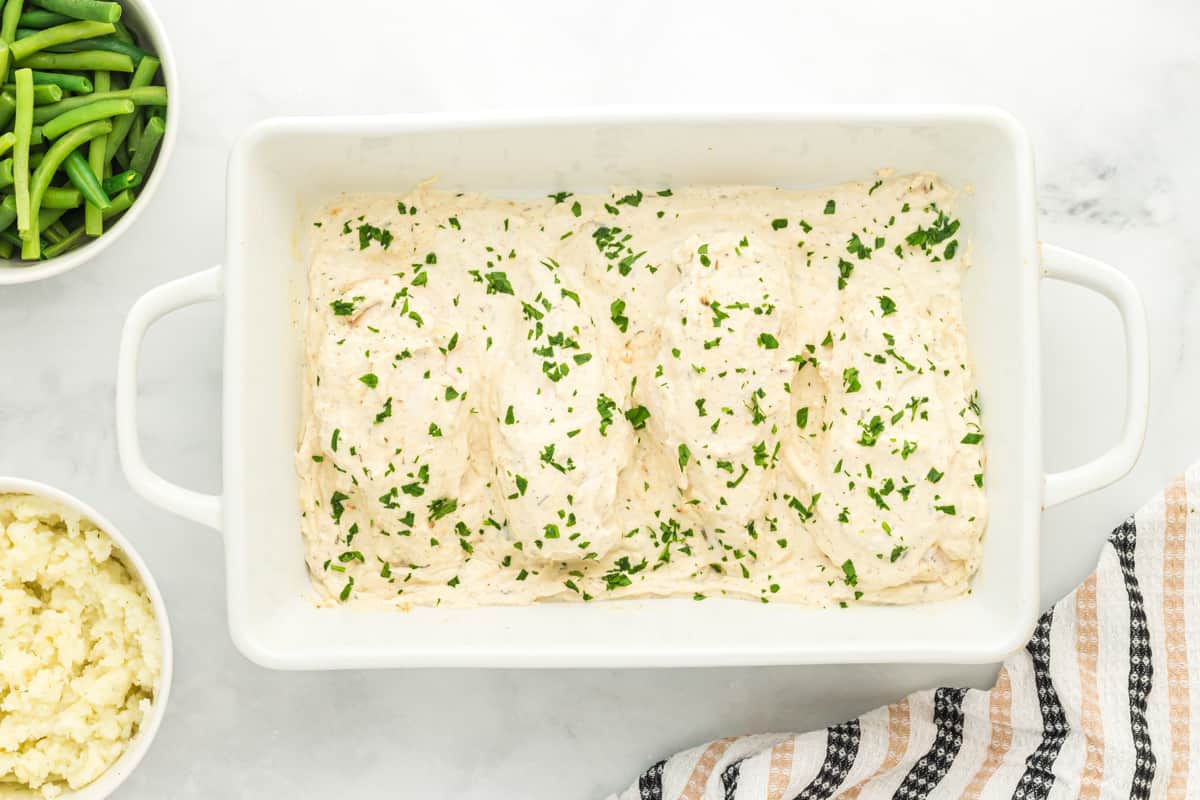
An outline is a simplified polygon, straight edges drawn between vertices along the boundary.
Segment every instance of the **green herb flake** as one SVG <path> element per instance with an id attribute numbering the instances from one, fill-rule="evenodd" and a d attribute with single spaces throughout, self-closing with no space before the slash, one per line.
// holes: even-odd
<path id="1" fill-rule="evenodd" d="M 773 350 L 779 348 L 779 342 L 771 333 L 763 332 L 758 335 L 757 341 L 758 345 L 763 348 L 769 350 Z"/>

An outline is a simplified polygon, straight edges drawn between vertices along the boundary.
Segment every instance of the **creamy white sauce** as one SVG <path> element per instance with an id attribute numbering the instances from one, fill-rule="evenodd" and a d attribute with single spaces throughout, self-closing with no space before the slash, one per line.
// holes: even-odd
<path id="1" fill-rule="evenodd" d="M 306 329 L 306 406 L 297 458 L 308 565 L 319 593 L 328 603 L 477 605 L 649 596 L 736 597 L 809 604 L 917 602 L 963 594 L 978 564 L 986 518 L 982 435 L 961 308 L 965 239 L 954 218 L 954 192 L 927 173 L 802 192 L 755 187 L 696 187 L 664 192 L 644 188 L 516 202 L 422 187 L 402 196 L 339 197 L 315 225 Z"/>

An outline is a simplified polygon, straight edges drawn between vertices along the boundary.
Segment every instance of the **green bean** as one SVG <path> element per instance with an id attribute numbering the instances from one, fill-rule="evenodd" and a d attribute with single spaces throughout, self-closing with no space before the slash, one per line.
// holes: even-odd
<path id="1" fill-rule="evenodd" d="M 0 82 L 6 81 L 13 60 L 9 51 L 7 45 L 15 40 L 16 34 L 23 5 L 23 0 L 6 0 L 3 9 L 0 13 L 0 39 L 5 44 L 0 50 Z"/>
<path id="2" fill-rule="evenodd" d="M 110 206 L 111 202 L 101 186 L 99 179 L 82 154 L 77 150 L 67 156 L 64 162 L 64 169 L 70 181 L 79 191 L 89 205 L 95 206 L 101 210 Z"/>
<path id="3" fill-rule="evenodd" d="M 13 181 L 13 158 L 7 158 L 0 161 L 0 188 L 6 187 L 12 185 Z"/>
<path id="4" fill-rule="evenodd" d="M 44 208 L 39 211 L 38 218 L 39 231 L 51 226 L 69 210 L 69 208 Z"/>
<path id="5" fill-rule="evenodd" d="M 123 41 L 130 44 L 136 44 L 135 38 L 125 24 L 119 21 L 114 23 L 115 31 L 114 35 Z"/>
<path id="6" fill-rule="evenodd" d="M 84 236 L 86 231 L 84 226 L 79 226 L 65 235 L 61 240 L 45 248 L 43 255 L 46 258 L 52 258 L 70 249 Z"/>
<path id="7" fill-rule="evenodd" d="M 17 213 L 15 197 L 10 194 L 0 198 L 0 231 L 7 230 L 16 220 Z"/>
<path id="8" fill-rule="evenodd" d="M 144 130 L 138 141 L 130 161 L 129 170 L 144 174 L 148 172 L 155 153 L 165 133 L 165 121 L 157 117 L 153 117 L 146 122 Z"/>
<path id="9" fill-rule="evenodd" d="M 126 170 L 105 178 L 102 181 L 102 186 L 107 194 L 111 195 L 126 189 L 134 189 L 141 185 L 144 176 L 142 173 L 131 170 Z M 0 161 L 0 177 L 2 177 L 3 165 L 4 161 Z"/>
<path id="10" fill-rule="evenodd" d="M 112 204 L 109 208 L 102 211 L 102 216 L 105 221 L 122 213 L 130 208 L 136 198 L 134 194 L 131 190 L 125 190 L 111 196 L 111 202 Z"/>
<path id="11" fill-rule="evenodd" d="M 86 39 L 92 39 L 110 34 L 115 30 L 112 24 L 104 22 L 86 21 L 76 21 L 37 31 L 22 39 L 18 30 L 17 40 L 9 42 L 10 54 L 11 58 L 18 62 L 46 48 Z"/>
<path id="12" fill-rule="evenodd" d="M 64 235 L 61 233 L 62 225 L 61 220 L 57 220 L 52 224 L 41 227 L 42 233 L 43 245 L 60 241 Z M 46 213 L 43 210 L 43 215 Z"/>
<path id="13" fill-rule="evenodd" d="M 54 142 L 48 151 L 45 158 L 35 171 L 29 182 L 30 204 L 33 211 L 38 211 L 49 188 L 50 182 L 67 156 L 77 148 L 91 139 L 111 132 L 111 123 L 106 120 L 101 120 L 82 125 L 73 129 Z M 22 258 L 37 258 L 40 253 L 39 230 L 32 230 L 26 239 L 22 252 Z"/>
<path id="14" fill-rule="evenodd" d="M 9 259 L 13 256 L 15 249 L 12 243 L 0 238 L 0 258 Z"/>
<path id="15" fill-rule="evenodd" d="M 33 87 L 31 69 L 18 69 L 15 74 L 17 90 L 14 130 L 16 141 L 14 152 L 14 184 L 17 209 L 18 231 L 24 237 L 34 223 L 30 191 L 29 152 L 32 125 L 33 103 Z"/>
<path id="16" fill-rule="evenodd" d="M 2 155 L 15 145 L 16 139 L 15 133 L 10 131 L 0 135 L 0 155 Z"/>
<path id="17" fill-rule="evenodd" d="M 84 225 L 87 235 L 95 237 L 103 233 L 103 219 L 101 211 L 111 205 L 108 199 L 109 190 L 103 188 L 102 184 L 102 190 L 106 203 L 99 207 L 89 202 L 84 208 Z M 104 157 L 108 135 L 104 136 L 99 136 L 89 142 L 87 161 L 92 173 L 99 179 L 103 179 L 107 165 Z M 111 84 L 111 73 L 104 71 L 100 71 L 95 73 L 97 87 L 102 91 L 109 91 Z"/>
<path id="18" fill-rule="evenodd" d="M 19 24 L 20 16 L 23 10 L 23 0 L 7 0 L 0 15 L 0 38 L 7 42 L 14 41 Z"/>
<path id="19" fill-rule="evenodd" d="M 35 85 L 55 85 L 65 90 L 83 94 L 89 94 L 93 92 L 93 84 L 86 76 L 63 73 L 35 71 L 33 73 L 33 81 Z"/>
<path id="20" fill-rule="evenodd" d="M 14 246 L 19 247 L 23 247 L 23 240 L 17 235 L 8 230 L 0 232 L 0 240 L 5 241 Z M 24 258 L 23 254 L 21 257 Z"/>
<path id="21" fill-rule="evenodd" d="M 14 118 L 16 108 L 15 95 L 8 93 L 0 93 L 0 127 L 8 127 Z"/>
<path id="22" fill-rule="evenodd" d="M 115 23 L 120 20 L 122 10 L 120 5 L 115 2 L 102 2 L 98 0 L 34 0 L 35 4 L 47 10 L 77 19 L 100 21 L 110 23 Z"/>
<path id="23" fill-rule="evenodd" d="M 85 96 L 64 98 L 60 103 L 40 107 L 34 110 L 34 123 L 42 124 L 62 114 L 97 101 L 115 99 L 130 99 L 138 106 L 149 105 L 167 105 L 167 93 L 163 86 L 145 86 L 142 87 L 93 93 Z"/>
<path id="24" fill-rule="evenodd" d="M 136 149 L 138 140 L 139 140 L 143 130 L 145 120 L 142 114 L 138 113 L 132 115 L 133 119 L 129 135 L 126 142 L 127 148 L 127 155 L 131 158 L 133 153 Z"/>
<path id="25" fill-rule="evenodd" d="M 35 80 L 33 89 L 35 105 L 42 105 L 56 103 L 63 99 L 63 92 L 62 88 L 56 85 L 48 84 L 37 84 Z M 9 92 L 15 92 L 15 84 L 5 84 L 2 91 Z"/>
<path id="26" fill-rule="evenodd" d="M 66 112 L 53 118 L 43 126 L 43 133 L 47 139 L 56 139 L 68 131 L 81 125 L 101 119 L 106 119 L 116 115 L 133 113 L 136 107 L 133 101 L 128 99 L 99 100 Z"/>
<path id="27" fill-rule="evenodd" d="M 91 50 L 75 53 L 60 53 L 38 52 L 24 59 L 21 66 L 45 70 L 75 70 L 86 71 L 105 70 L 130 73 L 134 70 L 133 60 L 126 55 L 99 50 Z"/>
<path id="28" fill-rule="evenodd" d="M 114 119 L 114 130 L 107 138 L 106 151 L 106 160 L 111 161 L 128 135 L 134 120 L 133 115 L 124 115 Z M 160 66 L 159 60 L 149 55 L 138 64 L 129 82 L 130 89 L 137 89 L 150 86 Z"/>
<path id="29" fill-rule="evenodd" d="M 83 202 L 83 195 L 77 188 L 50 187 L 45 190 L 41 203 L 42 208 L 71 209 L 80 207 Z"/>
<path id="30" fill-rule="evenodd" d="M 72 21 L 71 17 L 44 10 L 36 9 L 28 11 L 23 11 L 20 15 L 18 25 L 22 28 L 46 28 Z"/>
<path id="31" fill-rule="evenodd" d="M 123 41 L 114 35 L 108 35 L 67 42 L 44 48 L 44 52 L 61 53 L 69 53 L 89 50 L 106 51 L 128 55 L 136 65 L 140 60 L 148 55 L 145 51 L 132 44 Z M 18 31 L 18 41 L 24 41 L 21 37 L 22 31 Z"/>

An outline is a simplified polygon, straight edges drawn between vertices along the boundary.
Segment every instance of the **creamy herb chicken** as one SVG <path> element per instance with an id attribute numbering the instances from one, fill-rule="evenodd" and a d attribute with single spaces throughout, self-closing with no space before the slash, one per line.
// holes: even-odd
<path id="1" fill-rule="evenodd" d="M 966 264 L 951 188 L 924 173 L 803 192 L 733 186 L 617 190 L 608 195 L 557 194 L 538 200 L 507 201 L 422 187 L 402 196 L 342 196 L 315 222 L 306 328 L 306 404 L 297 458 L 308 566 L 327 602 L 473 605 L 654 596 L 733 597 L 811 604 L 918 602 L 962 594 L 978 564 L 986 520 L 983 437 L 961 309 L 960 280 Z"/>

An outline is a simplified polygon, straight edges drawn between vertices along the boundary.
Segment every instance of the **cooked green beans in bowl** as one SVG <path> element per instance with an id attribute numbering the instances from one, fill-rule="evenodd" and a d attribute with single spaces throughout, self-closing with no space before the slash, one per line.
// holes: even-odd
<path id="1" fill-rule="evenodd" d="M 145 2 L 94 0 L 0 0 L 0 259 L 0 283 L 24 282 L 60 272 L 75 264 L 49 271 L 47 262 L 91 250 L 124 228 L 140 197 L 153 189 L 153 173 L 173 143 L 174 109 L 167 111 L 174 66 L 164 62 L 166 44 L 158 21 Z"/>

